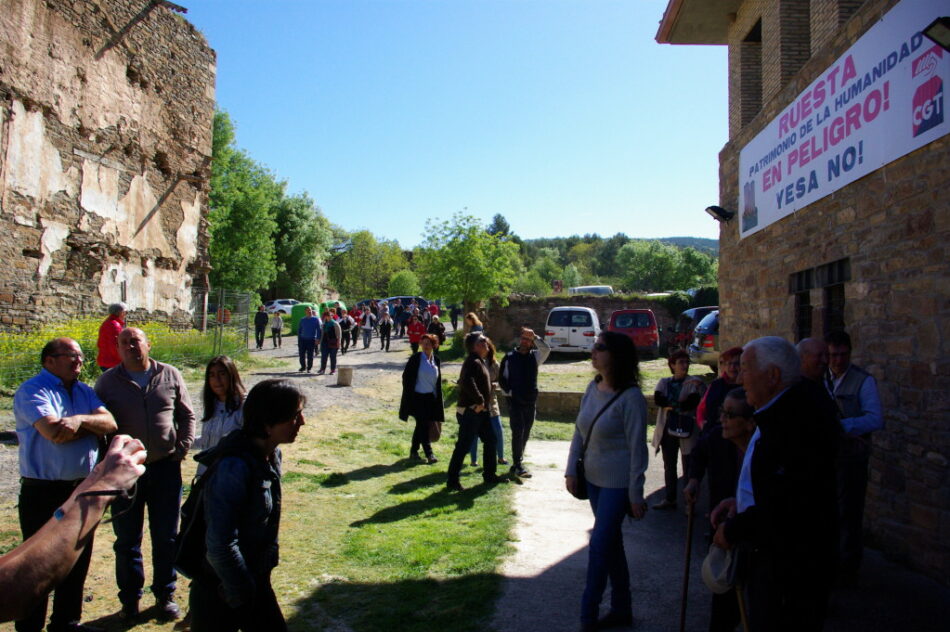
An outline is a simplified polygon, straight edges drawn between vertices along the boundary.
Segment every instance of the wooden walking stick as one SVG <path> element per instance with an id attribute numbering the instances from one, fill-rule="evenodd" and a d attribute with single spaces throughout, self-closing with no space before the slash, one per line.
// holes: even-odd
<path id="1" fill-rule="evenodd" d="M 745 602 L 744 593 L 744 584 L 741 582 L 736 582 L 734 588 L 737 598 L 743 632 L 749 632 L 749 627 Z"/>
<path id="2" fill-rule="evenodd" d="M 693 509 L 695 504 L 687 501 L 687 526 L 686 545 L 684 575 L 681 599 L 680 624 L 679 632 L 685 632 L 686 628 L 686 615 L 687 603 L 691 557 L 691 547 L 693 531 L 694 515 Z"/>

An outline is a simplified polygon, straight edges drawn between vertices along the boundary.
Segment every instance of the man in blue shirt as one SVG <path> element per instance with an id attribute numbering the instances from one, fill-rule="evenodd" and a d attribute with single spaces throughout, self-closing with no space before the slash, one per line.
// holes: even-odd
<path id="1" fill-rule="evenodd" d="M 874 377 L 850 361 L 852 348 L 850 336 L 844 330 L 828 333 L 825 339 L 828 345 L 829 369 L 826 378 L 826 386 L 838 405 L 840 420 L 844 433 L 837 461 L 837 479 L 840 538 L 840 582 L 853 583 L 861 563 L 863 547 L 863 515 L 868 477 L 868 469 L 871 446 L 871 432 L 884 428 L 882 406 Z"/>
<path id="2" fill-rule="evenodd" d="M 300 367 L 299 372 L 307 371 L 311 373 L 316 346 L 316 342 L 321 336 L 321 329 L 319 320 L 314 314 L 312 308 L 306 307 L 306 316 L 299 321 L 297 330 L 298 340 L 298 350 Z"/>
<path id="3" fill-rule="evenodd" d="M 69 338 L 57 338 L 46 344 L 41 353 L 42 371 L 19 387 L 14 398 L 14 413 L 19 444 L 19 463 L 21 478 L 18 512 L 24 540 L 39 531 L 96 465 L 100 438 L 117 430 L 116 422 L 91 387 L 78 380 L 85 359 L 79 344 Z M 79 625 L 82 609 L 84 583 L 91 556 L 93 541 L 91 535 L 83 552 L 67 577 L 55 589 L 52 615 L 47 630 L 53 632 L 88 629 Z M 15 622 L 17 632 L 39 632 L 45 625 L 47 602 L 44 598 L 24 619 Z"/>

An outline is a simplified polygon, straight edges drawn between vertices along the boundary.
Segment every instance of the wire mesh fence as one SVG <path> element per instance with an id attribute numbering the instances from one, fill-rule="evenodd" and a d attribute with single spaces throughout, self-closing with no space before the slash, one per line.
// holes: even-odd
<path id="1" fill-rule="evenodd" d="M 203 366 L 213 357 L 221 354 L 239 356 L 247 352 L 252 317 L 251 303 L 257 298 L 253 294 L 216 288 L 199 288 L 193 288 L 190 311 L 180 311 L 178 317 L 155 318 L 145 313 L 136 311 L 133 304 L 126 320 L 126 326 L 140 328 L 148 335 L 151 345 L 150 357 L 180 368 Z M 37 374 L 41 368 L 40 353 L 46 342 L 58 337 L 70 337 L 78 342 L 86 357 L 80 379 L 92 384 L 101 372 L 96 362 L 98 332 L 105 316 L 95 316 L 49 324 L 29 332 L 0 332 L 0 396 L 10 396 L 22 382 Z"/>

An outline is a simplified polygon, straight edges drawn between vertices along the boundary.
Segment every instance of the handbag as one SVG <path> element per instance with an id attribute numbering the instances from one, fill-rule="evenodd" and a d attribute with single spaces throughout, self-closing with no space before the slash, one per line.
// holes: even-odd
<path id="1" fill-rule="evenodd" d="M 430 421 L 428 429 L 429 441 L 432 442 L 436 442 L 440 439 L 442 430 L 442 422 L 438 421 Z"/>
<path id="2" fill-rule="evenodd" d="M 582 452 L 575 462 L 576 478 L 574 491 L 572 495 L 576 498 L 582 500 L 587 500 L 589 497 L 586 478 L 584 461 L 586 450 L 596 422 L 599 418 L 623 393 L 625 389 L 621 389 L 600 410 L 594 418 L 584 442 Z"/>

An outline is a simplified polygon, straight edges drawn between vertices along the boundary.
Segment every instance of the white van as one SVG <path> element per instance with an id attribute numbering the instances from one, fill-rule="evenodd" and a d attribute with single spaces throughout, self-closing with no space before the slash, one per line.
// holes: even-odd
<path id="1" fill-rule="evenodd" d="M 586 294 L 593 295 L 609 295 L 614 293 L 612 286 L 606 285 L 590 285 L 588 286 L 580 286 L 568 288 L 568 295 L 575 295 Z"/>
<path id="2" fill-rule="evenodd" d="M 552 308 L 547 317 L 544 335 L 545 341 L 550 347 L 552 351 L 559 352 L 590 353 L 593 345 L 601 330 L 597 314 L 593 309 L 586 307 L 570 306 Z"/>

